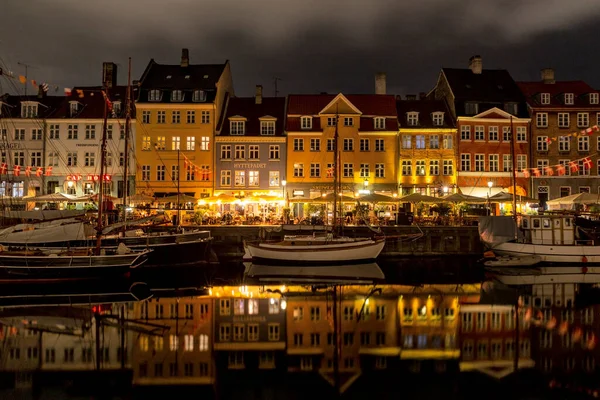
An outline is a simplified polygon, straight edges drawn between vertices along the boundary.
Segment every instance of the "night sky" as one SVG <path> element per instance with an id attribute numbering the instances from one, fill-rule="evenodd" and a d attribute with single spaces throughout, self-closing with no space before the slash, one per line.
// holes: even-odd
<path id="1" fill-rule="evenodd" d="M 125 84 L 127 57 L 133 58 L 133 79 L 139 78 L 151 57 L 160 63 L 179 63 L 182 46 L 190 48 L 190 63 L 221 63 L 230 59 L 237 96 L 253 95 L 255 84 L 262 84 L 268 97 L 274 94 L 273 77 L 278 77 L 280 94 L 325 92 L 370 93 L 374 92 L 374 73 L 387 72 L 389 93 L 405 95 L 428 91 L 434 86 L 441 67 L 467 67 L 470 55 L 481 54 L 485 68 L 507 68 L 516 80 L 538 80 L 540 68 L 555 67 L 557 80 L 583 80 L 600 89 L 599 58 L 597 42 L 600 14 L 600 0 L 217 0 L 3 0 L 0 15 L 0 63 L 17 74 L 25 74 L 18 61 L 30 64 L 29 78 L 66 87 L 100 84 L 102 61 L 113 61 L 120 65 L 120 82 Z M 0 91 L 9 91 L 10 87 L 4 83 Z"/>

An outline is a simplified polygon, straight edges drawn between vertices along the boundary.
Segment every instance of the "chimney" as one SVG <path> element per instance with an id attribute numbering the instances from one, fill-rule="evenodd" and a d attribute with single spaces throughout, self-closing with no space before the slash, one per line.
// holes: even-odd
<path id="1" fill-rule="evenodd" d="M 417 99 L 417 96 L 413 94 L 408 94 L 404 97 L 406 97 L 406 100 L 411 101 L 413 101 Z"/>
<path id="2" fill-rule="evenodd" d="M 117 86 L 117 65 L 112 62 L 104 62 L 103 67 L 102 84 L 108 88 L 112 88 L 113 86 Z"/>
<path id="3" fill-rule="evenodd" d="M 426 93 L 424 92 L 420 92 L 419 95 L 419 99 L 422 100 L 426 100 Z"/>
<path id="4" fill-rule="evenodd" d="M 386 73 L 379 72 L 381 73 L 375 73 L 375 94 L 380 95 L 385 95 L 386 93 Z"/>
<path id="5" fill-rule="evenodd" d="M 545 68 L 541 70 L 541 78 L 544 84 L 554 84 L 555 82 L 555 73 L 553 69 L 551 68 Z"/>
<path id="6" fill-rule="evenodd" d="M 40 99 L 42 99 L 46 97 L 46 91 L 44 89 L 44 85 L 38 85 L 38 92 L 37 97 Z"/>
<path id="7" fill-rule="evenodd" d="M 181 67 L 189 67 L 189 51 L 187 48 L 183 48 L 182 50 L 181 61 Z"/>
<path id="8" fill-rule="evenodd" d="M 255 104 L 262 104 L 262 95 L 263 89 L 262 85 L 256 85 Z"/>
<path id="9" fill-rule="evenodd" d="M 472 73 L 475 74 L 481 74 L 482 72 L 483 65 L 482 64 L 482 59 L 480 55 L 474 55 L 476 56 L 472 56 L 469 60 L 469 69 L 471 69 Z"/>

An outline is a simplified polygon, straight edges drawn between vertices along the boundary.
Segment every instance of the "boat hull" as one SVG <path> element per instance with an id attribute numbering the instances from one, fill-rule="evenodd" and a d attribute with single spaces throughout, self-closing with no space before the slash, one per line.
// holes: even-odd
<path id="1" fill-rule="evenodd" d="M 320 263 L 326 265 L 338 263 L 352 263 L 370 261 L 374 261 L 379 255 L 385 244 L 384 238 L 377 240 L 368 240 L 322 243 L 318 243 L 307 245 L 290 245 L 285 242 L 273 243 L 247 243 L 247 249 L 248 253 L 251 257 L 253 262 L 283 262 L 287 264 L 309 264 Z"/>
<path id="2" fill-rule="evenodd" d="M 520 285 L 564 284 L 566 283 L 589 284 L 596 284 L 600 283 L 600 267 L 568 267 L 516 268 L 512 269 L 508 268 L 486 268 L 488 276 L 505 285 L 515 286 Z"/>
<path id="3" fill-rule="evenodd" d="M 600 246 L 554 245 L 539 245 L 511 242 L 506 242 L 489 247 L 495 254 L 503 256 L 513 256 L 517 257 L 536 256 L 540 258 L 540 262 L 549 263 L 567 263 L 571 264 L 590 263 L 596 263 L 600 264 Z"/>

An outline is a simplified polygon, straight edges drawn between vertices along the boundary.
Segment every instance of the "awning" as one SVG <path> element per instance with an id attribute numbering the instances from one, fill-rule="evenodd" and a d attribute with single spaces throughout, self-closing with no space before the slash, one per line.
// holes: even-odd
<path id="1" fill-rule="evenodd" d="M 489 195 L 490 197 L 498 193 L 502 192 L 502 187 L 491 187 L 493 188 L 485 187 L 460 187 L 460 192 L 466 195 L 478 197 L 485 198 Z"/>

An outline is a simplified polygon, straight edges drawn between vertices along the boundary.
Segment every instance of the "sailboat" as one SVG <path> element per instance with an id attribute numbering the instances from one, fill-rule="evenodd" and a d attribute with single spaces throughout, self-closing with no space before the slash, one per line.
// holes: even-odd
<path id="1" fill-rule="evenodd" d="M 339 139 L 338 128 L 339 116 L 336 114 L 336 121 L 334 139 L 334 155 L 335 159 L 333 176 L 334 182 L 333 188 L 334 192 L 333 209 L 333 227 L 332 231 L 319 236 L 314 233 L 310 235 L 285 235 L 283 240 L 250 242 L 245 243 L 246 253 L 245 259 L 250 259 L 254 262 L 282 262 L 286 264 L 337 264 L 373 261 L 379 256 L 385 244 L 385 238 L 376 238 L 362 237 L 354 238 L 338 235 L 337 203 L 341 184 L 340 174 L 341 170 L 340 165 Z"/>

